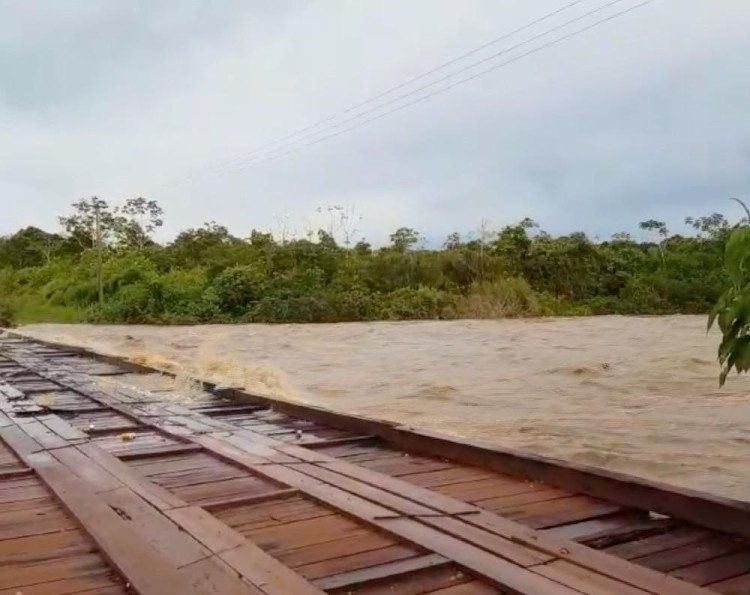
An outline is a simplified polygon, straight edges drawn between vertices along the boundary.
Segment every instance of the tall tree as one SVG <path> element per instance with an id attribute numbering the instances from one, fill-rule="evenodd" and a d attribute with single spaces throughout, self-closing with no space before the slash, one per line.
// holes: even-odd
<path id="1" fill-rule="evenodd" d="M 106 201 L 94 196 L 89 199 L 82 199 L 72 204 L 73 214 L 59 217 L 59 221 L 65 231 L 85 249 L 108 245 L 112 238 L 119 224 L 117 216 Z"/>
<path id="2" fill-rule="evenodd" d="M 95 250 L 97 255 L 97 262 L 96 279 L 98 296 L 100 305 L 104 303 L 103 282 L 103 252 L 120 224 L 120 220 L 112 210 L 106 201 L 94 196 L 87 200 L 83 199 L 73 204 L 74 212 L 71 216 L 58 218 L 61 224 L 69 234 L 85 248 Z"/>
<path id="3" fill-rule="evenodd" d="M 155 200 L 148 200 L 142 197 L 126 199 L 122 207 L 115 209 L 116 214 L 114 231 L 116 235 L 118 243 L 129 248 L 142 249 L 153 241 L 152 236 L 156 229 L 163 225 L 163 210 Z"/>
<path id="4" fill-rule="evenodd" d="M 420 238 L 420 234 L 414 229 L 405 227 L 401 227 L 390 235 L 390 240 L 394 249 L 400 252 L 407 252 L 419 242 Z"/>

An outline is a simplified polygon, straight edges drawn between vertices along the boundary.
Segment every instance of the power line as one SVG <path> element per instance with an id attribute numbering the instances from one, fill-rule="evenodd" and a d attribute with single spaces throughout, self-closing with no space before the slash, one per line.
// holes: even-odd
<path id="1" fill-rule="evenodd" d="M 314 137 L 322 133 L 335 129 L 362 118 L 383 108 L 392 105 L 446 81 L 486 63 L 491 62 L 502 56 L 585 19 L 625 0 L 612 0 L 607 3 L 576 17 L 486 57 L 445 75 L 424 85 L 383 102 L 338 122 L 331 124 L 320 130 L 303 136 L 293 141 L 285 143 L 275 149 L 270 150 L 270 154 L 261 154 L 247 161 L 238 161 L 235 165 L 251 164 L 255 161 L 262 161 L 277 151 L 283 151 L 297 143 Z"/>
<path id="2" fill-rule="evenodd" d="M 307 126 L 264 144 L 248 152 L 221 163 L 206 168 L 206 173 L 219 173 L 224 170 L 240 165 L 258 158 L 262 158 L 266 155 L 265 150 L 274 147 L 271 152 L 284 149 L 285 147 L 330 129 L 329 125 L 313 134 L 297 139 L 292 143 L 287 142 L 305 133 L 330 123 L 355 110 L 428 77 L 481 51 L 568 10 L 588 0 L 574 0 L 523 25 L 470 50 L 433 68 L 351 106 L 340 112 L 327 117 Z M 201 174 L 194 174 L 186 177 L 181 181 L 186 182 Z"/>
<path id="3" fill-rule="evenodd" d="M 329 139 L 346 133 L 440 94 L 511 64 L 529 56 L 559 44 L 567 40 L 582 34 L 596 27 L 611 21 L 652 3 L 657 0 L 646 0 L 640 3 L 601 19 L 582 28 L 572 32 L 484 70 L 454 82 L 447 86 L 432 92 L 373 117 L 351 126 L 279 154 L 273 155 L 249 165 L 254 166 L 286 156 L 308 147 L 316 145 Z"/>
<path id="4" fill-rule="evenodd" d="M 462 60 L 511 37 L 572 8 L 577 5 L 590 0 L 574 0 L 515 29 L 491 40 L 437 66 L 383 91 L 345 109 L 341 113 L 331 115 L 305 127 L 292 132 L 278 139 L 269 142 L 241 156 L 240 159 L 248 157 L 264 149 L 295 137 L 336 119 L 359 108 L 364 106 L 440 71 Z"/>
<path id="5" fill-rule="evenodd" d="M 236 168 L 251 167 L 289 155 L 351 131 L 447 91 L 539 52 L 652 3 L 657 0 L 647 0 L 594 22 L 588 25 L 500 63 L 466 77 L 460 79 L 450 84 L 348 127 L 295 147 L 296 143 L 360 119 L 385 107 L 409 97 L 510 52 L 621 2 L 623 0 L 613 0 L 584 14 L 552 28 L 442 77 L 423 86 L 366 110 L 335 124 L 330 125 L 314 133 L 282 145 L 266 153 L 244 161 L 234 161 Z M 361 106 L 437 71 L 448 65 L 455 63 L 467 55 L 477 53 L 473 50 L 457 58 L 392 88 L 357 105 Z M 501 40 L 586 0 L 577 0 L 532 22 L 527 25 L 496 39 Z M 335 120 L 337 116 L 333 116 L 284 137 L 288 139 L 314 127 L 325 121 Z M 212 167 L 216 174 L 230 167 L 225 165 Z M 263 145 L 267 148 L 272 145 L 282 143 L 282 139 Z M 181 182 L 190 182 L 196 175 L 186 176 Z M 493 43 L 489 42 L 475 49 L 477 51 Z M 344 111 L 341 115 L 356 109 L 356 105 Z M 261 152 L 263 147 L 260 147 L 248 155 Z"/>

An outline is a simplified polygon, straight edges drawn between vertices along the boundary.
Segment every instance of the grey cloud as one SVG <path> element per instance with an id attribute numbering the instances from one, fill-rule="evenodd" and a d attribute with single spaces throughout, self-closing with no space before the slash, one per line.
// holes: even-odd
<path id="1" fill-rule="evenodd" d="M 750 194 L 750 37 L 750 5 L 743 1 L 662 0 L 584 35 L 352 132 L 275 161 L 253 166 L 206 168 L 232 160 L 266 142 L 344 108 L 563 4 L 547 0 L 531 3 L 491 0 L 427 0 L 366 2 L 97 2 L 0 2 L 0 198 L 9 208 L 0 225 L 2 233 L 31 222 L 51 226 L 72 200 L 95 193 L 113 200 L 142 193 L 162 202 L 167 212 L 166 235 L 209 219 L 225 220 L 236 233 L 245 234 L 253 227 L 272 228 L 280 214 L 288 213 L 300 231 L 321 204 L 354 204 L 363 216 L 362 234 L 380 242 L 399 224 L 417 227 L 435 241 L 452 230 L 472 230 L 484 216 L 499 226 L 529 215 L 554 233 L 582 230 L 601 237 L 636 226 L 639 219 L 659 217 L 677 229 L 684 216 L 731 209 L 725 198 Z"/>

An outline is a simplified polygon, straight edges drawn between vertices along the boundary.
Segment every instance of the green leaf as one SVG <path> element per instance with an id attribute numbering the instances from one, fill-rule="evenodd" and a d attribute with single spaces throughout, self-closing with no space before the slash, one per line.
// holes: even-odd
<path id="1" fill-rule="evenodd" d="M 736 287 L 742 287 L 747 281 L 747 274 L 745 266 L 745 262 L 750 255 L 750 228 L 746 227 L 741 227 L 734 230 L 727 241 L 725 252 L 725 266 L 730 277 Z"/>
<path id="2" fill-rule="evenodd" d="M 720 387 L 724 385 L 726 381 L 727 376 L 729 372 L 729 368 L 725 367 L 721 371 L 719 378 L 719 383 Z"/>

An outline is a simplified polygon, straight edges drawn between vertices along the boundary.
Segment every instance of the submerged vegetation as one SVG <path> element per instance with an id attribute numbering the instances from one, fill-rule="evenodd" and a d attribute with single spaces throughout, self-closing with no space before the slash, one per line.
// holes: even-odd
<path id="1" fill-rule="evenodd" d="M 336 223 L 301 240 L 252 230 L 248 237 L 237 237 L 215 222 L 181 232 L 170 244 L 156 244 L 151 235 L 162 223 L 162 212 L 156 202 L 138 198 L 115 209 L 99 198 L 77 202 L 70 216 L 61 217 L 62 233 L 48 233 L 32 226 L 0 239 L 0 297 L 2 322 L 73 321 L 180 323 L 217 322 L 304 322 L 468 318 L 548 315 L 708 313 L 730 281 L 740 283 L 735 270 L 723 268 L 724 245 L 732 230 L 721 214 L 686 219 L 687 235 L 670 234 L 663 222 L 651 220 L 639 224 L 648 241 L 637 241 L 624 232 L 600 243 L 579 232 L 553 238 L 528 219 L 490 234 L 484 225 L 477 237 L 465 238 L 453 232 L 440 248 L 427 248 L 416 230 L 404 227 L 391 234 L 389 246 L 374 248 L 364 240 L 355 243 L 350 215 L 339 207 L 329 209 Z M 750 362 L 750 345 L 743 348 L 742 362 Z M 741 299 L 731 293 L 724 302 Z"/>

